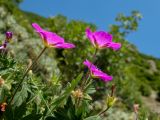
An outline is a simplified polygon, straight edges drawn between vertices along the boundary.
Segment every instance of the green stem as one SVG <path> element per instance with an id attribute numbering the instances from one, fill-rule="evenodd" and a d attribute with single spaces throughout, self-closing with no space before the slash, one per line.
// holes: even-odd
<path id="1" fill-rule="evenodd" d="M 138 115 L 135 111 L 135 120 L 138 120 Z"/>
<path id="2" fill-rule="evenodd" d="M 107 108 L 99 113 L 98 114 L 99 116 L 103 114 L 107 111 L 108 111 L 110 107 L 107 107 Z"/>
<path id="3" fill-rule="evenodd" d="M 13 95 L 12 96 L 11 101 L 10 99 L 9 106 L 11 104 L 15 96 L 18 91 L 18 90 L 23 82 L 24 80 L 24 79 L 28 73 L 32 68 L 41 56 L 43 54 L 47 47 L 44 47 L 44 48 L 36 58 L 32 64 L 28 67 L 23 76 L 20 82 L 19 82 L 18 86 L 15 91 Z"/>
<path id="4" fill-rule="evenodd" d="M 83 77 L 82 77 L 83 79 L 82 79 L 82 84 L 81 84 L 82 91 L 85 86 L 87 82 L 89 77 L 91 76 L 89 75 L 90 73 L 89 73 L 90 71 L 87 71 L 86 77 L 87 76 L 86 79 L 85 79 L 85 74 L 83 75 Z M 95 51 L 93 55 L 92 58 L 94 61 L 95 57 L 96 57 L 97 51 L 99 50 L 96 48 Z M 88 70 L 90 70 L 91 67 L 92 65 L 92 64 L 90 66 Z M 85 79 L 85 80 L 84 80 Z"/>

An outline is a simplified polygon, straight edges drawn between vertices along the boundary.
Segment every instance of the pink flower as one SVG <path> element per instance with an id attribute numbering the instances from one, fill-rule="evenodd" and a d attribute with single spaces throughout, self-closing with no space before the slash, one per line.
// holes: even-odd
<path id="1" fill-rule="evenodd" d="M 100 70 L 94 65 L 90 62 L 90 61 L 86 60 L 82 63 L 86 66 L 87 66 L 90 71 L 92 77 L 95 78 L 99 78 L 106 82 L 110 81 L 114 78 L 113 77 L 108 75 Z"/>
<path id="2" fill-rule="evenodd" d="M 6 40 L 0 47 L 0 49 L 6 49 L 8 42 Z"/>
<path id="3" fill-rule="evenodd" d="M 3 49 L 5 49 L 3 45 L 1 47 L 0 45 L 0 50 Z"/>
<path id="4" fill-rule="evenodd" d="M 103 31 L 99 31 L 93 32 L 88 28 L 86 30 L 86 35 L 91 42 L 94 46 L 95 47 L 99 49 L 106 48 L 110 48 L 114 50 L 116 50 L 120 49 L 121 45 L 122 44 L 118 43 L 112 42 L 112 35 L 108 33 Z"/>
<path id="5" fill-rule="evenodd" d="M 41 37 L 42 38 L 45 45 L 45 46 L 50 47 L 58 48 L 62 48 L 67 49 L 76 47 L 75 46 L 75 45 L 70 43 L 66 43 L 63 38 L 59 36 L 55 33 L 48 31 L 45 30 L 40 27 L 37 23 L 33 23 L 32 25 L 33 27 L 36 31 L 37 32 L 38 32 Z"/>

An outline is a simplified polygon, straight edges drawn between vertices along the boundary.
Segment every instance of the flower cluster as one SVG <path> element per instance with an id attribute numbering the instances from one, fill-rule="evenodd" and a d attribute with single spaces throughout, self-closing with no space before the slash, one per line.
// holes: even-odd
<path id="1" fill-rule="evenodd" d="M 111 49 L 116 50 L 120 49 L 121 45 L 120 43 L 113 42 L 112 39 L 113 39 L 112 35 L 108 33 L 103 31 L 99 31 L 93 32 L 88 28 L 86 30 L 86 35 L 96 49 L 111 48 Z M 48 47 L 61 48 L 65 49 L 74 48 L 75 46 L 75 45 L 70 43 L 66 43 L 63 38 L 59 36 L 55 33 L 48 31 L 45 30 L 40 27 L 37 23 L 33 23 L 32 25 L 34 29 L 35 29 L 38 34 L 39 32 L 39 34 L 43 41 L 45 46 Z M 114 77 L 110 76 L 103 72 L 90 62 L 90 61 L 87 60 L 82 63 L 86 66 L 87 66 L 90 71 L 92 77 L 95 78 L 99 78 L 106 82 L 112 80 L 113 78 Z"/>
<path id="2" fill-rule="evenodd" d="M 62 97 L 57 98 L 55 101 L 55 106 L 56 106 L 61 103 L 56 102 L 58 101 L 63 101 L 64 98 L 68 99 L 69 96 L 75 100 L 74 102 L 76 102 L 74 104 L 78 106 L 83 105 L 82 102 L 83 100 L 87 99 L 87 101 L 92 99 L 89 92 L 87 92 L 87 91 L 92 83 L 92 79 L 90 79 L 90 75 L 92 78 L 96 78 L 100 79 L 105 82 L 109 82 L 109 81 L 113 80 L 113 77 L 102 71 L 95 65 L 92 63 L 95 56 L 96 56 L 97 50 L 100 50 L 106 48 L 110 48 L 114 50 L 119 50 L 121 46 L 121 44 L 112 41 L 113 38 L 111 34 L 108 33 L 103 31 L 99 31 L 93 32 L 88 28 L 86 30 L 86 35 L 91 42 L 95 48 L 95 53 L 92 59 L 92 62 L 86 59 L 83 63 L 84 66 L 88 68 L 88 72 L 86 76 L 86 74 L 80 74 L 80 76 L 69 85 L 66 90 L 62 95 Z M 64 38 L 53 32 L 42 29 L 37 23 L 33 23 L 32 26 L 39 35 L 43 42 L 44 46 L 44 48 L 40 53 L 34 60 L 27 68 L 18 83 L 17 87 L 14 91 L 9 101 L 10 102 L 4 101 L 0 103 L 0 111 L 1 113 L 5 112 L 7 107 L 17 102 L 18 103 L 17 101 L 15 102 L 15 98 L 20 89 L 25 78 L 29 73 L 30 77 L 32 74 L 32 69 L 46 49 L 49 48 L 68 49 L 75 48 L 75 45 L 71 43 L 65 42 Z M 107 109 L 99 113 L 100 116 L 102 114 L 112 106 L 116 102 L 116 98 L 113 96 L 114 88 L 114 87 L 112 87 L 112 94 L 107 98 L 106 103 L 108 107 Z M 4 53 L 8 43 L 11 41 L 13 35 L 12 32 L 6 32 L 6 38 L 4 42 L 0 47 L 0 49 L 5 49 L 1 51 Z M 3 78 L 2 79 L 0 75 L 0 87 L 5 85 L 6 84 Z M 79 80 L 80 80 L 83 79 L 81 83 L 79 87 Z M 47 108 L 51 111 L 48 106 L 46 103 Z M 88 77 L 85 80 L 84 78 Z M 20 98 L 21 102 L 23 101 Z M 87 105 L 86 102 L 85 105 Z M 20 97 L 22 96 L 17 96 Z M 66 101 L 69 102 L 71 101 Z"/>
<path id="3" fill-rule="evenodd" d="M 121 44 L 119 43 L 113 42 L 112 39 L 113 39 L 112 35 L 108 33 L 103 31 L 99 31 L 93 32 L 88 28 L 86 30 L 86 35 L 96 49 L 99 49 L 110 48 L 114 50 L 119 50 L 121 46 Z M 90 71 L 92 77 L 95 78 L 99 78 L 106 82 L 107 82 L 113 79 L 113 77 L 108 75 L 97 68 L 97 67 L 87 60 L 82 63 L 86 66 L 87 66 Z"/>
<path id="4" fill-rule="evenodd" d="M 6 38 L 4 42 L 0 47 L 0 49 L 5 49 L 10 41 L 11 41 L 13 34 L 12 32 L 6 32 Z"/>

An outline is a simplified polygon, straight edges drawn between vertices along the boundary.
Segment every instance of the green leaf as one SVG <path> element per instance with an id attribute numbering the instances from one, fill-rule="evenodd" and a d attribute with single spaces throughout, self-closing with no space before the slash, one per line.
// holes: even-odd
<path id="1" fill-rule="evenodd" d="M 71 85 L 71 86 L 66 89 L 64 94 L 68 94 L 69 93 L 73 90 L 75 89 L 75 88 L 78 84 L 81 79 L 83 74 L 82 73 L 79 75 L 78 76 L 75 80 L 72 80 Z"/>
<path id="2" fill-rule="evenodd" d="M 84 99 L 91 100 L 92 100 L 92 97 L 90 95 L 86 94 L 84 94 Z"/>
<path id="3" fill-rule="evenodd" d="M 0 88 L 0 103 L 4 101 L 6 94 L 7 96 L 7 91 L 5 87 L 6 86 L 4 86 Z"/>
<path id="4" fill-rule="evenodd" d="M 76 89 L 75 88 L 78 84 L 82 77 L 82 73 L 74 80 L 72 80 L 71 84 L 69 84 L 65 90 L 65 91 L 61 96 L 60 94 L 60 98 L 59 96 L 52 105 L 54 108 L 55 108 L 62 104 L 62 102 L 63 104 L 66 99 L 67 97 L 68 99 L 68 97 L 72 91 L 72 90 Z"/>
<path id="5" fill-rule="evenodd" d="M 24 84 L 22 87 L 21 91 L 17 92 L 17 93 L 14 98 L 13 101 L 14 106 L 18 106 L 16 107 L 20 106 L 24 101 L 25 103 L 27 96 L 28 98 L 27 85 Z"/>
<path id="6" fill-rule="evenodd" d="M 72 100 L 71 97 L 68 97 L 67 102 L 63 107 L 60 107 L 56 108 L 56 111 L 54 111 L 54 117 L 47 117 L 47 120 L 81 120 L 82 118 L 82 114 L 77 114 L 75 105 L 74 105 Z"/>
<path id="7" fill-rule="evenodd" d="M 90 112 L 89 106 L 90 104 L 89 105 L 89 100 L 82 100 L 81 103 L 82 101 L 81 106 L 80 105 L 78 109 L 75 110 L 77 110 L 77 114 L 80 115 L 84 116 L 83 117 L 87 116 L 85 114 Z"/>

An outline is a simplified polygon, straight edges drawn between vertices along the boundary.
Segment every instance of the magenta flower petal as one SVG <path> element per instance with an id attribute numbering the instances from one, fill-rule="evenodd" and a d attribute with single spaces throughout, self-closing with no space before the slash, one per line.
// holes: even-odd
<path id="1" fill-rule="evenodd" d="M 35 27 L 35 30 L 39 33 L 41 37 L 47 44 L 51 44 L 62 43 L 64 42 L 64 39 L 56 34 L 52 32 L 47 31 L 42 29 L 37 23 L 33 23 L 32 25 L 34 29 Z"/>
<path id="2" fill-rule="evenodd" d="M 94 46 L 95 47 L 100 49 L 105 48 L 112 48 L 114 50 L 118 50 L 121 46 L 121 44 L 120 43 L 116 43 L 112 42 L 113 37 L 112 36 L 112 35 L 108 33 L 103 31 L 99 31 L 93 32 L 88 28 L 86 30 L 86 35 L 91 42 Z"/>
<path id="3" fill-rule="evenodd" d="M 112 48 L 114 50 L 119 50 L 121 47 L 121 43 L 109 42 L 111 43 L 108 43 L 107 47 Z"/>
<path id="4" fill-rule="evenodd" d="M 37 32 L 43 31 L 43 30 L 37 23 L 33 23 L 32 26 Z"/>
<path id="5" fill-rule="evenodd" d="M 93 71 L 94 76 L 97 78 L 99 78 L 105 81 L 110 81 L 114 78 L 112 76 L 106 75 L 108 74 L 101 72 L 103 71 L 98 70 L 100 71 Z"/>
<path id="6" fill-rule="evenodd" d="M 44 37 L 42 37 L 46 42 L 48 45 L 53 45 L 59 43 L 64 43 L 64 39 L 56 34 L 51 32 L 45 31 L 40 31 L 42 32 L 38 32 Z"/>
<path id="7" fill-rule="evenodd" d="M 62 48 L 66 49 L 75 48 L 75 45 L 70 43 L 59 43 L 61 44 L 57 44 L 52 47 L 58 48 Z"/>
<path id="8" fill-rule="evenodd" d="M 110 81 L 114 78 L 113 77 L 108 75 L 97 68 L 97 67 L 87 60 L 82 63 L 86 66 L 87 66 L 90 71 L 92 76 L 96 78 L 99 78 L 106 82 Z"/>
<path id="9" fill-rule="evenodd" d="M 112 42 L 112 35 L 106 32 L 102 31 L 96 31 L 98 32 L 94 32 L 94 37 L 96 41 L 96 42 L 100 48 L 101 47 L 104 46 L 106 43 L 111 42 Z"/>
<path id="10" fill-rule="evenodd" d="M 92 31 L 88 28 L 86 30 L 86 35 L 93 45 L 95 46 L 95 42 Z"/>
<path id="11" fill-rule="evenodd" d="M 44 32 L 44 31 L 37 23 L 33 23 L 32 26 L 36 31 L 37 32 L 38 32 L 41 37 L 45 42 L 46 40 L 44 39 L 44 35 L 40 32 Z"/>
<path id="12" fill-rule="evenodd" d="M 63 38 L 59 36 L 55 33 L 48 31 L 45 30 L 40 27 L 37 23 L 33 23 L 32 25 L 33 27 L 36 31 L 37 32 L 39 33 L 41 37 L 44 41 L 45 45 L 48 47 L 63 48 L 69 49 L 67 48 L 73 48 L 76 46 L 74 45 L 69 43 L 65 43 L 64 38 Z"/>
<path id="13" fill-rule="evenodd" d="M 91 70 L 91 69 L 96 70 L 97 69 L 98 70 L 96 66 L 91 63 L 90 61 L 86 60 L 82 63 L 86 66 Z"/>

